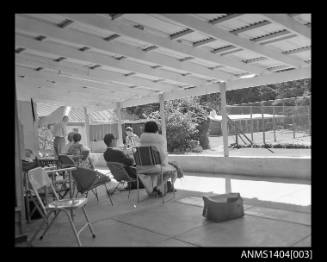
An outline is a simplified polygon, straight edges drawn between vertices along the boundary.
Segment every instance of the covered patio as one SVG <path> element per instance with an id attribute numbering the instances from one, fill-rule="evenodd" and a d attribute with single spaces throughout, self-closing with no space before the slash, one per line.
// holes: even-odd
<path id="1" fill-rule="evenodd" d="M 311 158 L 292 159 L 283 157 L 265 158 L 229 156 L 226 102 L 226 91 L 303 79 L 311 78 L 311 14 L 16 14 L 15 64 L 16 90 L 16 211 L 21 213 L 25 232 L 30 235 L 38 221 L 26 225 L 20 162 L 25 147 L 36 151 L 38 146 L 35 120 L 36 102 L 53 103 L 63 106 L 73 106 L 83 108 L 86 121 L 86 134 L 90 133 L 88 115 L 92 112 L 114 108 L 118 117 L 118 127 L 122 126 L 121 108 L 154 103 L 160 104 L 162 134 L 166 137 L 166 126 L 163 107 L 165 101 L 220 92 L 221 102 L 221 115 L 216 117 L 222 122 L 223 143 L 224 151 L 223 156 L 168 155 L 170 159 L 179 162 L 186 173 L 185 178 L 178 181 L 176 199 L 163 205 L 156 199 L 146 198 L 135 207 L 127 199 L 127 192 L 120 192 L 114 195 L 114 206 L 110 205 L 103 196 L 99 204 L 90 195 L 87 209 L 97 234 L 97 239 L 90 238 L 87 231 L 81 234 L 81 241 L 87 246 L 311 246 Z M 227 192 L 240 192 L 245 200 L 245 218 L 219 223 L 207 222 L 202 216 L 202 195 L 207 194 L 221 194 Z M 75 246 L 74 237 L 62 215 L 44 240 L 35 242 L 35 246 Z M 118 128 L 118 144 L 122 145 L 122 129 Z M 102 159 L 96 164 L 99 170 L 103 169 Z M 209 189 L 204 186 L 209 183 L 216 186 Z"/>

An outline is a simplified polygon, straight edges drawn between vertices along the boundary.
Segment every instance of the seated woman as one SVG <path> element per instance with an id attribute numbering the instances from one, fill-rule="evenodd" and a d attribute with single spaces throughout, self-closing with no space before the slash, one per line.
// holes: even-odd
<path id="1" fill-rule="evenodd" d="M 116 149 L 117 140 L 114 136 L 114 135 L 110 133 L 105 135 L 104 140 L 105 145 L 106 143 L 107 149 L 103 154 L 103 156 L 106 162 L 118 162 L 124 164 L 124 167 L 128 174 L 131 178 L 136 178 L 136 170 L 134 164 L 134 159 L 132 158 L 127 154 L 117 148 Z M 135 182 L 135 184 L 131 183 L 131 189 L 135 189 L 137 187 Z M 139 181 L 139 186 L 140 188 L 144 188 L 142 181 Z"/>
<path id="2" fill-rule="evenodd" d="M 144 133 L 140 137 L 140 142 L 141 146 L 152 146 L 156 147 L 159 152 L 161 160 L 163 171 L 173 171 L 166 174 L 163 181 L 159 181 L 157 176 L 149 176 L 152 180 L 152 184 L 156 186 L 153 187 L 153 192 L 157 192 L 159 195 L 163 193 L 157 188 L 164 182 L 171 178 L 173 184 L 178 176 L 178 178 L 184 177 L 183 176 L 182 170 L 178 167 L 177 163 L 173 162 L 168 163 L 168 154 L 166 146 L 167 143 L 164 137 L 158 133 L 159 129 L 157 123 L 153 121 L 150 121 L 145 124 Z M 175 189 L 168 188 L 168 193 Z M 146 179 L 145 176 L 142 177 Z"/>
<path id="3" fill-rule="evenodd" d="M 81 139 L 81 135 L 78 133 L 74 133 L 72 137 L 73 138 L 73 142 L 71 146 L 68 148 L 67 153 L 67 154 L 76 156 L 80 156 L 80 158 L 76 161 L 75 162 L 78 167 L 82 167 L 87 168 L 94 170 L 95 169 L 94 166 L 93 162 L 89 155 L 89 150 L 80 143 Z"/>
<path id="4" fill-rule="evenodd" d="M 73 140 L 73 135 L 76 133 L 74 132 L 70 132 L 67 137 L 68 142 L 64 147 L 62 151 L 63 154 L 67 154 L 68 152 L 68 150 L 73 143 L 74 143 Z"/>

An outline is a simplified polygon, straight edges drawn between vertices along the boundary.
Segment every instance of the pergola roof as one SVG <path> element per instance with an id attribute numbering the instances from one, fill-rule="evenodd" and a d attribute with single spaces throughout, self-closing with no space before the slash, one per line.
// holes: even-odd
<path id="1" fill-rule="evenodd" d="M 190 96 L 219 92 L 218 82 L 226 82 L 228 90 L 289 81 L 311 77 L 311 14 L 306 14 L 16 14 L 16 82 L 17 96 L 19 100 L 28 100 L 32 97 L 36 101 L 57 103 L 61 105 L 84 106 L 98 110 L 116 107 L 119 101 L 121 108 L 160 101 L 158 94 L 163 92 L 166 100 Z"/>

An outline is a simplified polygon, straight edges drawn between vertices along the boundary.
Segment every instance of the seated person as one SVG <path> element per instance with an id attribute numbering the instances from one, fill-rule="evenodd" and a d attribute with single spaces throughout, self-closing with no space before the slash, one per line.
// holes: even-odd
<path id="1" fill-rule="evenodd" d="M 128 174 L 131 178 L 136 178 L 136 170 L 134 164 L 134 159 L 125 154 L 125 153 L 117 148 L 115 148 L 117 145 L 117 140 L 114 136 L 114 135 L 110 133 L 105 135 L 104 140 L 105 145 L 106 143 L 107 149 L 103 154 L 104 158 L 106 162 L 118 162 L 124 164 L 124 167 Z M 131 183 L 131 188 L 133 189 L 137 188 L 137 187 L 136 183 Z M 142 181 L 139 181 L 139 186 L 140 188 L 144 188 Z"/>
<path id="2" fill-rule="evenodd" d="M 139 138 L 135 133 L 134 135 L 132 127 L 126 127 L 126 129 L 125 130 L 127 135 L 125 139 L 126 141 L 125 146 L 126 144 L 127 149 L 134 147 L 139 146 Z"/>
<path id="3" fill-rule="evenodd" d="M 140 142 L 141 146 L 154 146 L 159 152 L 161 160 L 163 171 L 173 171 L 167 173 L 164 178 L 164 182 L 170 178 L 171 178 L 173 184 L 178 176 L 178 178 L 184 177 L 182 171 L 178 166 L 176 162 L 168 163 L 168 154 L 166 145 L 167 145 L 166 139 L 158 133 L 159 129 L 157 123 L 153 121 L 150 121 L 145 124 L 144 133 L 140 137 Z M 163 183 L 158 179 L 158 176 L 151 176 L 152 181 L 154 186 L 152 191 L 162 194 L 158 187 Z M 175 189 L 169 188 L 168 193 Z"/>
<path id="4" fill-rule="evenodd" d="M 35 161 L 35 157 L 32 150 L 30 149 L 25 149 L 25 158 L 23 160 L 27 162 L 31 162 Z"/>
<path id="5" fill-rule="evenodd" d="M 73 142 L 68 149 L 67 152 L 69 155 L 80 156 L 82 157 L 77 161 L 74 162 L 77 164 L 77 166 L 82 167 L 88 168 L 94 170 L 94 165 L 92 160 L 89 155 L 89 150 L 80 143 L 81 139 L 81 135 L 78 133 L 74 133 L 72 137 L 73 138 Z"/>
<path id="6" fill-rule="evenodd" d="M 73 140 L 73 135 L 76 133 L 74 132 L 70 132 L 67 137 L 68 142 L 64 147 L 62 151 L 63 154 L 67 154 L 68 152 L 68 150 L 73 143 L 74 143 Z"/>

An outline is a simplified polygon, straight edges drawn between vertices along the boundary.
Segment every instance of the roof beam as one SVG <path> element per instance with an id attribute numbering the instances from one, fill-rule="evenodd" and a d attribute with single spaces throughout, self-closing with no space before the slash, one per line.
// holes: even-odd
<path id="1" fill-rule="evenodd" d="M 275 60 L 297 67 L 303 66 L 305 63 L 300 59 L 292 57 L 286 56 L 275 50 L 270 48 L 255 44 L 245 38 L 241 38 L 233 34 L 222 29 L 211 26 L 208 26 L 208 24 L 196 18 L 189 15 L 181 14 L 159 14 L 172 21 L 173 21 L 208 35 L 209 36 L 226 41 L 232 44 L 240 47 L 260 54 L 263 56 L 269 57 Z"/>
<path id="2" fill-rule="evenodd" d="M 101 84 L 96 82 L 72 77 L 61 72 L 60 74 L 42 70 L 43 71 L 36 71 L 30 68 L 20 66 L 16 66 L 15 72 L 17 77 L 22 76 L 25 77 L 21 79 L 34 79 L 54 83 L 53 87 L 61 89 L 62 85 L 75 89 L 79 91 L 84 91 L 87 93 L 97 93 L 100 95 L 108 95 L 112 96 L 113 92 L 117 96 L 130 96 L 147 95 L 152 92 L 139 92 L 131 88 L 124 86 L 122 89 L 121 85 L 115 85 L 113 84 L 109 85 L 105 84 Z M 82 87 L 87 87 L 83 89 Z"/>
<path id="3" fill-rule="evenodd" d="M 232 33 L 237 35 L 238 34 L 248 31 L 261 27 L 266 25 L 271 24 L 271 22 L 267 20 L 264 20 L 259 22 L 240 28 L 230 31 Z"/>
<path id="4" fill-rule="evenodd" d="M 311 50 L 311 46 L 306 46 L 304 47 L 303 47 L 291 50 L 285 51 L 283 51 L 283 53 L 288 55 L 293 54 L 299 53 Z"/>
<path id="5" fill-rule="evenodd" d="M 226 83 L 227 91 L 232 90 L 246 88 L 254 86 L 273 84 L 285 82 L 302 79 L 311 78 L 311 71 L 309 66 L 305 68 L 297 69 L 290 71 L 278 73 L 274 73 L 267 75 L 259 76 L 254 78 L 248 79 L 243 79 L 233 80 Z M 220 92 L 219 88 L 219 84 L 211 84 L 204 87 L 203 86 L 185 90 L 171 91 L 173 92 L 165 93 L 164 97 L 166 101 L 175 99 L 188 97 L 193 96 L 198 96 L 212 93 L 216 93 Z M 122 103 L 122 107 L 128 107 L 145 104 L 154 103 L 158 103 L 159 101 L 158 95 L 150 95 L 152 96 L 145 97 L 141 99 L 135 99 L 127 100 Z"/>
<path id="6" fill-rule="evenodd" d="M 292 38 L 297 37 L 297 35 L 296 34 L 292 34 L 290 35 L 289 35 L 282 37 L 266 41 L 262 42 L 260 42 L 260 45 L 265 45 L 281 41 Z"/>
<path id="7" fill-rule="evenodd" d="M 158 84 L 148 80 L 137 77 L 131 76 L 127 76 L 123 74 L 106 70 L 99 68 L 95 70 L 91 70 L 83 67 L 71 62 L 63 61 L 59 63 L 47 58 L 39 57 L 32 55 L 24 54 L 16 55 L 16 64 L 21 65 L 32 65 L 36 67 L 40 66 L 41 67 L 50 69 L 56 71 L 60 71 L 63 73 L 78 77 L 86 80 L 90 80 L 104 84 L 114 85 L 112 82 L 116 82 L 125 84 L 130 85 L 135 85 L 149 87 L 154 90 L 168 90 L 176 88 L 168 84 Z M 126 89 L 129 87 L 124 87 L 125 86 L 118 85 Z M 145 93 L 150 91 L 144 90 Z M 140 87 L 138 90 L 142 92 Z"/>
<path id="8" fill-rule="evenodd" d="M 185 30 L 174 33 L 170 35 L 170 39 L 173 40 L 179 38 L 183 36 L 194 32 L 192 29 L 185 29 Z"/>
<path id="9" fill-rule="evenodd" d="M 209 61 L 215 63 L 222 64 L 249 72 L 259 74 L 263 72 L 262 68 L 250 65 L 246 65 L 239 60 L 235 58 L 226 58 L 218 56 L 212 56 L 212 53 L 202 49 L 193 47 L 173 41 L 168 38 L 157 36 L 141 30 L 138 30 L 127 25 L 106 19 L 105 17 L 97 16 L 93 16 L 81 14 L 60 14 L 61 16 L 72 19 L 77 22 L 98 28 L 109 30 L 123 36 L 129 37 L 145 42 L 164 48 L 172 50 L 176 52 L 201 59 Z M 218 70 L 214 73 L 219 76 L 222 72 Z M 229 75 L 229 79 L 233 76 Z"/>
<path id="10" fill-rule="evenodd" d="M 77 31 L 60 29 L 54 26 L 43 23 L 31 18 L 26 18 L 18 16 L 16 18 L 16 32 L 24 32 L 35 33 L 45 35 L 48 37 L 75 44 L 88 46 L 98 50 L 121 55 L 142 61 L 145 61 L 163 65 L 175 69 L 184 70 L 191 73 L 211 78 L 215 78 L 218 80 L 227 80 L 234 77 L 232 75 L 216 70 L 210 70 L 203 66 L 187 62 L 182 63 L 175 59 L 168 56 L 157 53 L 151 53 L 147 54 L 129 45 L 123 43 L 111 42 L 110 45 L 95 36 Z M 115 23 L 102 17 L 98 17 L 110 23 Z"/>
<path id="11" fill-rule="evenodd" d="M 42 42 L 23 36 L 16 34 L 16 46 L 23 46 L 27 49 L 30 49 L 40 53 L 42 55 L 45 53 L 53 54 L 59 56 L 65 57 L 81 61 L 108 66 L 113 68 L 117 68 L 125 70 L 153 76 L 160 78 L 164 78 L 186 84 L 195 85 L 203 83 L 205 81 L 199 81 L 192 77 L 188 76 L 183 76 L 177 73 L 167 72 L 169 71 L 158 69 L 152 69 L 151 67 L 131 61 L 126 61 L 122 60 L 118 61 L 112 57 L 90 51 L 86 53 L 81 52 L 76 49 L 60 44 Z"/>
<path id="12" fill-rule="evenodd" d="M 261 14 L 269 20 L 274 23 L 276 23 L 286 28 L 293 33 L 304 37 L 310 40 L 311 40 L 311 29 L 304 25 L 299 23 L 288 15 L 286 14 L 270 14 L 266 13 L 268 14 Z"/>
<path id="13" fill-rule="evenodd" d="M 86 95 L 80 92 L 78 93 L 67 90 L 56 90 L 48 85 L 44 84 L 36 85 L 35 80 L 34 82 L 26 81 L 22 81 L 16 78 L 16 88 L 19 100 L 25 100 L 29 98 L 33 98 L 41 100 L 45 99 L 54 101 L 62 103 L 62 102 L 66 102 L 70 105 L 87 105 L 91 104 L 96 105 L 96 104 L 107 105 L 107 107 L 110 107 L 110 104 L 117 104 L 113 101 L 108 99 L 99 98 L 99 96 L 90 95 Z"/>
<path id="14" fill-rule="evenodd" d="M 196 42 L 193 42 L 193 47 L 197 47 L 203 45 L 204 45 L 211 42 L 216 41 L 216 39 L 212 38 L 205 38 L 207 39 L 200 40 Z"/>
<path id="15" fill-rule="evenodd" d="M 209 20 L 209 23 L 213 25 L 227 21 L 237 18 L 245 14 L 228 14 L 225 16 Z"/>

